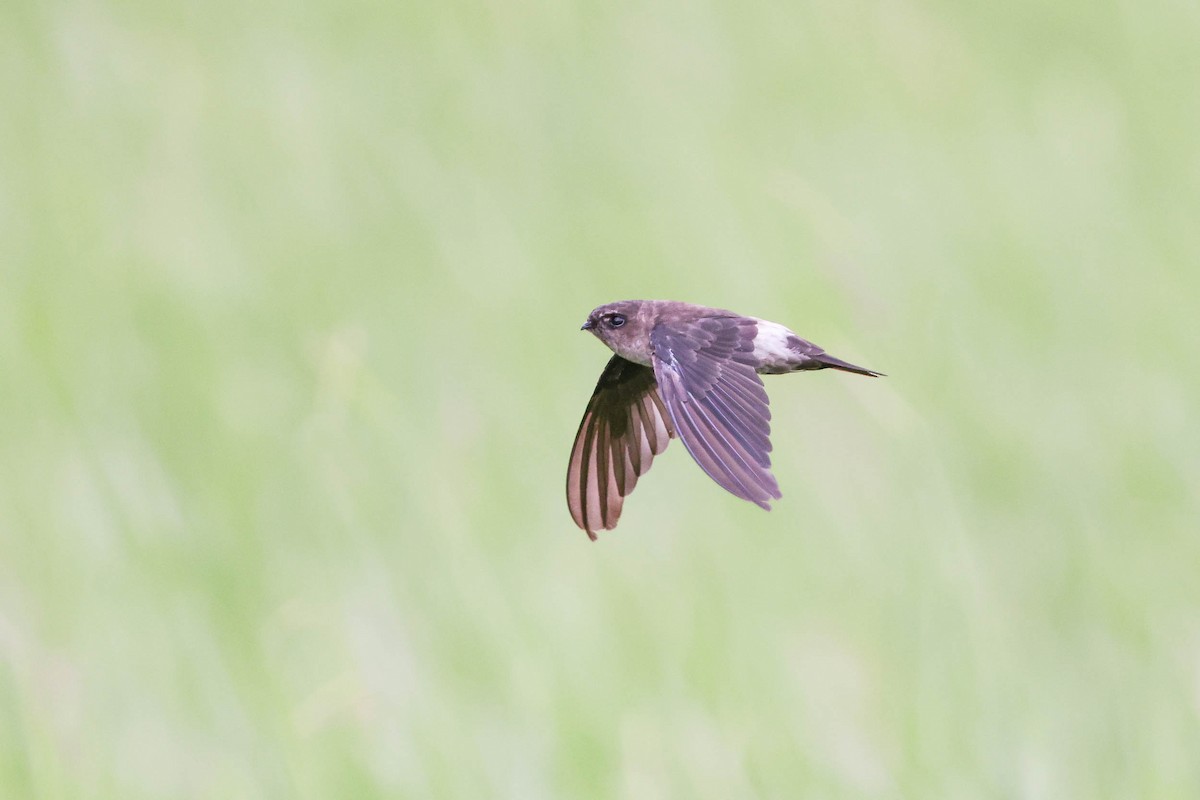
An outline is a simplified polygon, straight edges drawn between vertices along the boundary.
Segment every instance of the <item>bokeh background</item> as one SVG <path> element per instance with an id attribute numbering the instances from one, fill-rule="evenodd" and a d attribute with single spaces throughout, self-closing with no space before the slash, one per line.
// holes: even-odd
<path id="1" fill-rule="evenodd" d="M 862 2 L 160 3 L 136 1 L 9 4 L 0 16 L 0 795 L 9 798 L 676 798 L 1194 798 L 1200 795 L 1200 269 L 1200 11 L 1187 2 Z M 630 297 L 680 298 L 777 320 L 886 379 L 824 373 L 770 378 L 777 474 L 785 497 L 769 515 L 718 490 L 675 444 L 628 501 L 622 526 L 593 545 L 571 524 L 562 495 L 569 444 L 608 351 L 577 328 L 593 305 Z"/>

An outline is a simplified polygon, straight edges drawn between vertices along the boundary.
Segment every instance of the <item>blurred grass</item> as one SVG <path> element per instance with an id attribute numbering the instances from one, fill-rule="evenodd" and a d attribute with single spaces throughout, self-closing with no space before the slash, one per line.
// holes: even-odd
<path id="1" fill-rule="evenodd" d="M 0 787 L 3 797 L 1195 797 L 1200 790 L 1200 542 L 1197 327 L 1200 188 L 1197 8 L 1184 3 L 923 3 L 442 4 L 17 4 L 0 11 Z M 673 447 L 629 501 L 621 528 L 593 546 L 570 523 L 561 494 L 569 440 L 607 353 L 576 328 L 593 305 L 627 297 L 667 297 L 728 307 L 786 323 L 844 357 L 890 373 L 880 382 L 826 374 L 771 379 L 777 474 L 786 496 L 769 515 L 724 495 Z"/>

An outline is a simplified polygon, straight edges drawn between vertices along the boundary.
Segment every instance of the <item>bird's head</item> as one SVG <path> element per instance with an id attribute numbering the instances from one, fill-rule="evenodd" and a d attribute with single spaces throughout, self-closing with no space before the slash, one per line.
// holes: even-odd
<path id="1" fill-rule="evenodd" d="M 597 307 L 589 315 L 581 329 L 589 331 L 603 342 L 617 354 L 636 363 L 648 364 L 650 360 L 649 351 L 649 334 L 653 323 L 648 314 L 643 314 L 645 304 L 640 300 L 616 302 Z"/>

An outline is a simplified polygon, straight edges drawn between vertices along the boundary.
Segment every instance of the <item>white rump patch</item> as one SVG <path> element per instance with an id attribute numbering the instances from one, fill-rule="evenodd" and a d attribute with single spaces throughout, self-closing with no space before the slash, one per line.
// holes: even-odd
<path id="1" fill-rule="evenodd" d="M 756 318 L 757 326 L 757 333 L 754 343 L 754 357 L 760 361 L 758 371 L 762 372 L 777 369 L 790 369 L 798 360 L 797 353 L 788 346 L 788 338 L 796 335 L 792 331 L 780 324 Z"/>

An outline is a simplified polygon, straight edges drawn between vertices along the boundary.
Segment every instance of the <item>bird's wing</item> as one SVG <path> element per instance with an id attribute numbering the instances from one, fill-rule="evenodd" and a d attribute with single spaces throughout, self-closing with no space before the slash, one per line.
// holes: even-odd
<path id="1" fill-rule="evenodd" d="M 769 510 L 769 500 L 782 497 L 770 468 L 770 412 L 766 392 L 755 370 L 754 341 L 757 330 L 754 319 L 728 316 L 703 318 L 686 322 L 659 323 L 651 333 L 654 370 L 661 394 L 677 432 L 692 457 L 712 479 L 733 494 Z"/>
<path id="2" fill-rule="evenodd" d="M 594 540 L 596 531 L 614 528 L 622 510 L 624 497 L 633 490 L 639 477 L 649 469 L 654 456 L 662 453 L 676 432 L 658 392 L 654 371 L 615 355 L 608 363 L 589 402 L 575 438 L 568 469 L 566 492 L 569 509 L 576 524 Z"/>

